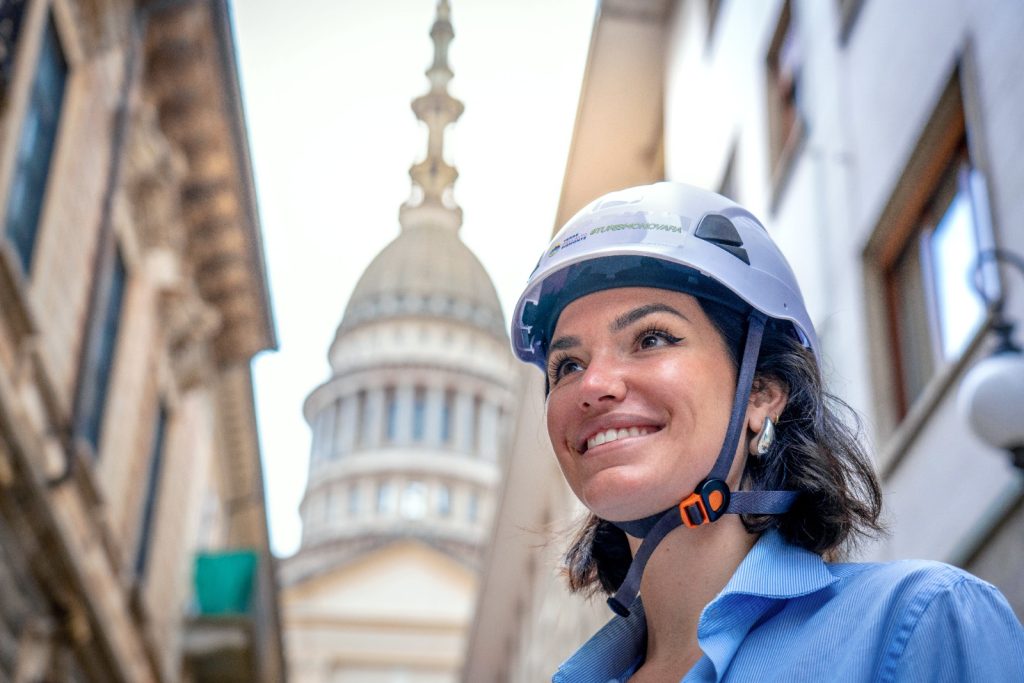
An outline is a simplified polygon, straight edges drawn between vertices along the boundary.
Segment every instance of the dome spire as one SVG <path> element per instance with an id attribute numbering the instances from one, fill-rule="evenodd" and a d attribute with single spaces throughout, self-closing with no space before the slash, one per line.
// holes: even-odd
<path id="1" fill-rule="evenodd" d="M 433 25 L 430 34 L 434 44 L 434 60 L 425 73 L 430 83 L 430 91 L 412 101 L 412 108 L 418 119 L 426 123 L 428 128 L 427 157 L 411 167 L 409 173 L 413 183 L 413 197 L 400 208 L 400 222 L 404 230 L 425 223 L 445 226 L 457 231 L 462 221 L 462 212 L 450 196 L 458 171 L 444 160 L 444 132 L 448 125 L 456 121 L 465 109 L 462 102 L 448 94 L 447 85 L 454 75 L 448 64 L 448 48 L 454 34 L 450 19 L 450 8 L 448 0 L 439 0 Z"/>

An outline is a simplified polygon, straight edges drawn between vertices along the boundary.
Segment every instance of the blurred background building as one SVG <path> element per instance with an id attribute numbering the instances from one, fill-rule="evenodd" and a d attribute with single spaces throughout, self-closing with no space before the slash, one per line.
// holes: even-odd
<path id="1" fill-rule="evenodd" d="M 450 682 L 458 679 L 475 601 L 483 551 L 491 521 L 509 415 L 515 407 L 513 361 L 498 296 L 485 268 L 458 237 L 463 215 L 451 195 L 457 172 L 444 158 L 444 132 L 463 112 L 463 104 L 449 94 L 448 46 L 453 37 L 447 0 L 440 0 L 431 33 L 435 59 L 426 73 L 431 88 L 411 105 L 429 133 L 426 157 L 410 169 L 414 196 L 399 210 L 400 233 L 367 267 L 350 298 L 328 354 L 332 376 L 309 395 L 303 410 L 313 432 L 308 483 L 301 506 L 302 536 L 300 550 L 282 563 L 283 598 L 291 680 L 300 683 Z M 341 226 L 354 234 L 387 226 Z"/>
<path id="2" fill-rule="evenodd" d="M 250 371 L 252 355 L 276 345 L 226 1 L 137 3 L 126 0 L 6 0 L 0 3 L 0 432 L 0 681 L 125 681 L 284 681 L 285 676 L 274 567 L 269 545 Z"/>
<path id="3" fill-rule="evenodd" d="M 931 558 L 962 566 L 1000 587 L 1019 616 L 1024 618 L 1024 512 L 1021 477 L 1006 453 L 980 442 L 956 407 L 957 389 L 968 370 L 992 349 L 991 316 L 968 282 L 978 253 L 995 245 L 1024 254 L 1024 133 L 1024 50 L 1024 5 L 1011 1 L 771 0 L 602 0 L 596 19 L 556 226 L 603 192 L 666 178 L 701 185 L 731 196 L 760 216 L 795 268 L 824 347 L 828 385 L 861 412 L 885 491 L 885 513 L 892 535 L 858 551 L 858 559 Z M 542 378 L 533 372 L 522 398 L 469 647 L 464 681 L 533 681 L 545 679 L 611 613 L 567 594 L 554 568 L 574 506 L 542 435 Z M 1024 319 L 1024 283 L 1010 270 L 1001 280 L 1009 318 Z"/>

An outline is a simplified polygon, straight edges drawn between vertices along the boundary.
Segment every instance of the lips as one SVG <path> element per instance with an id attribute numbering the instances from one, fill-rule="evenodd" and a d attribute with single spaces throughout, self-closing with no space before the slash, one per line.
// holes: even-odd
<path id="1" fill-rule="evenodd" d="M 588 436 L 577 440 L 576 449 L 581 454 L 586 452 L 592 448 L 630 437 L 641 437 L 660 431 L 661 427 L 646 421 L 642 423 L 633 418 L 631 421 L 617 420 L 608 421 L 604 419 L 604 424 L 597 424 L 587 427 L 584 432 Z"/>

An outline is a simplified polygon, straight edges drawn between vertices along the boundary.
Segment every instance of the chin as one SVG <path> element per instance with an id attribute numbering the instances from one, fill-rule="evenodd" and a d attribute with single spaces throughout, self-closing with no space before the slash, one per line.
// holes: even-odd
<path id="1" fill-rule="evenodd" d="M 672 496 L 665 494 L 652 494 L 650 486 L 636 487 L 620 484 L 610 491 L 607 487 L 588 486 L 577 494 L 580 499 L 589 510 L 602 519 L 612 522 L 621 522 L 637 520 L 662 512 L 678 504 L 687 494 Z"/>

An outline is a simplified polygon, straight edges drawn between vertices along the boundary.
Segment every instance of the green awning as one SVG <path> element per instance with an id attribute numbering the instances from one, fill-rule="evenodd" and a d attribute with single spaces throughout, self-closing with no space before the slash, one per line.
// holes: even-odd
<path id="1" fill-rule="evenodd" d="M 250 612 L 258 557 L 256 551 L 233 551 L 229 552 L 204 552 L 197 554 L 195 568 L 195 587 L 200 615 L 229 615 L 246 614 Z"/>

